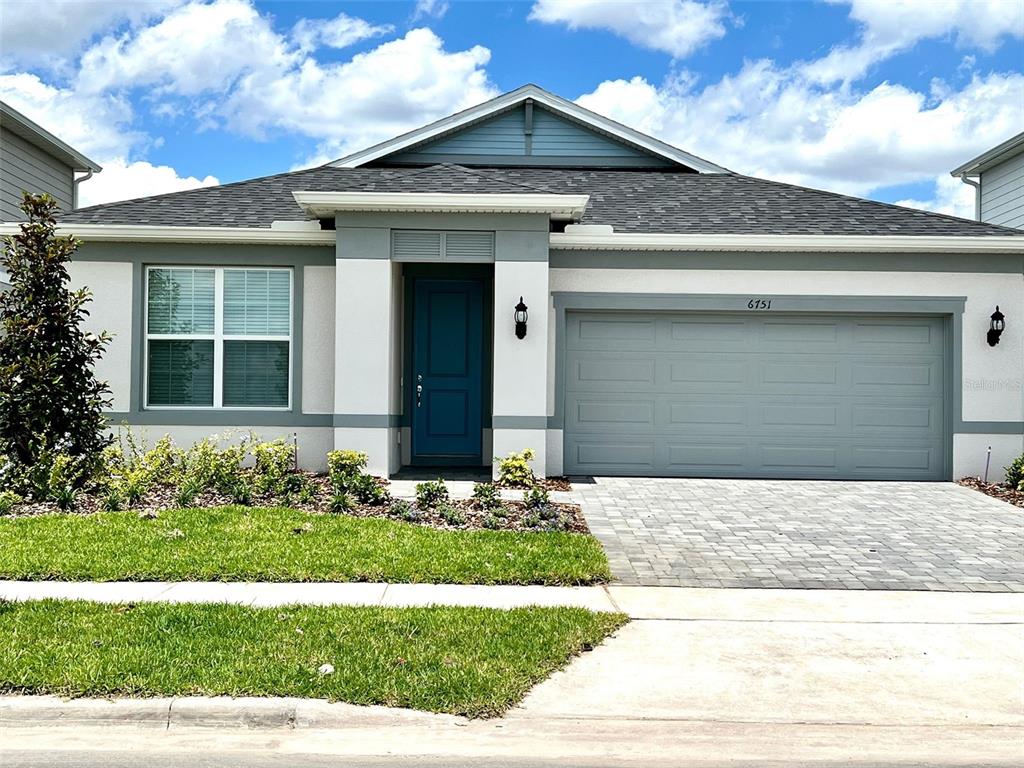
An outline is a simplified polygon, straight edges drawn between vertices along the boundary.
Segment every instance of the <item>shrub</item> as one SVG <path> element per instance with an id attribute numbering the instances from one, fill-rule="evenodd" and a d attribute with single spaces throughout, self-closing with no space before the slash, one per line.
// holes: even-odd
<path id="1" fill-rule="evenodd" d="M 476 483 L 473 488 L 472 497 L 483 510 L 493 509 L 501 505 L 501 499 L 499 489 L 492 483 Z"/>
<path id="2" fill-rule="evenodd" d="M 333 494 L 329 503 L 329 508 L 331 512 L 338 514 L 342 514 L 350 512 L 355 508 L 355 501 L 349 493 L 344 491 L 340 491 Z"/>
<path id="3" fill-rule="evenodd" d="M 316 499 L 316 486 L 307 476 L 298 473 L 294 473 L 285 476 L 283 483 L 283 494 L 286 500 L 290 503 L 294 500 L 301 504 L 311 504 Z"/>
<path id="4" fill-rule="evenodd" d="M 255 459 L 254 482 L 257 491 L 263 493 L 271 492 L 278 495 L 285 492 L 284 481 L 294 467 L 295 459 L 295 450 L 294 445 L 282 439 L 278 439 L 270 442 L 259 442 L 252 446 L 252 453 Z"/>
<path id="5" fill-rule="evenodd" d="M 101 507 L 104 511 L 112 512 L 121 511 L 124 506 L 124 497 L 119 484 L 107 484 L 103 490 L 103 495 L 100 503 Z"/>
<path id="6" fill-rule="evenodd" d="M 483 520 L 483 526 L 488 529 L 496 530 L 502 527 L 502 519 L 494 514 L 490 514 Z"/>
<path id="7" fill-rule="evenodd" d="M 504 458 L 496 457 L 495 461 L 498 462 L 499 474 L 498 482 L 502 485 L 512 487 L 531 487 L 535 482 L 535 477 L 529 463 L 535 456 L 534 451 L 528 448 L 519 453 L 511 452 Z"/>
<path id="8" fill-rule="evenodd" d="M 466 520 L 465 516 L 461 510 L 447 503 L 442 503 L 437 507 L 437 511 L 446 524 L 453 526 L 459 526 L 465 524 Z"/>
<path id="9" fill-rule="evenodd" d="M 550 504 L 550 500 L 548 490 L 542 486 L 535 486 L 525 491 L 523 499 L 526 506 L 531 509 L 537 509 L 546 507 Z"/>
<path id="10" fill-rule="evenodd" d="M 0 492 L 0 516 L 8 515 L 12 513 L 15 506 L 23 501 L 22 497 L 13 491 L 9 490 L 4 490 Z"/>
<path id="11" fill-rule="evenodd" d="M 427 481 L 416 485 L 416 502 L 418 506 L 427 509 L 432 509 L 442 502 L 447 502 L 449 498 L 448 490 L 443 480 L 439 478 L 438 480 L 432 481 Z"/>
<path id="12" fill-rule="evenodd" d="M 1006 482 L 1011 488 L 1024 491 L 1024 454 L 1013 461 L 1006 469 L 1006 474 L 1005 478 Z"/>
<path id="13" fill-rule="evenodd" d="M 55 236 L 57 203 L 51 196 L 24 194 L 21 208 L 27 220 L 20 225 L 19 232 L 5 240 L 2 263 L 8 275 L 9 289 L 0 294 L 0 455 L 27 471 L 40 463 L 46 453 L 71 456 L 78 470 L 65 476 L 73 491 L 91 479 L 100 465 L 102 450 L 113 440 L 106 432 L 107 419 L 102 412 L 111 405 L 109 385 L 96 379 L 94 368 L 111 337 L 105 332 L 95 333 L 83 329 L 92 296 L 88 289 L 70 290 L 68 265 L 79 244 L 74 238 Z M 58 504 L 74 503 L 66 488 L 58 490 Z"/>
<path id="14" fill-rule="evenodd" d="M 175 497 L 175 503 L 180 507 L 191 507 L 203 489 L 199 481 L 194 476 L 187 476 L 178 487 Z"/>
<path id="15" fill-rule="evenodd" d="M 357 477 L 352 486 L 352 491 L 361 503 L 376 506 L 384 505 L 389 499 L 389 494 L 386 488 L 373 476 L 362 474 Z"/>
<path id="16" fill-rule="evenodd" d="M 141 501 L 149 491 L 152 483 L 152 479 L 148 471 L 144 468 L 135 468 L 126 472 L 122 479 L 120 486 L 120 490 L 123 497 L 129 506 L 133 506 Z"/>
<path id="17" fill-rule="evenodd" d="M 336 450 L 328 453 L 328 473 L 332 487 L 336 492 L 350 490 L 355 482 L 362 474 L 368 463 L 367 454 L 356 451 L 346 450 Z"/>
<path id="18" fill-rule="evenodd" d="M 252 484 L 244 477 L 239 477 L 224 491 L 230 496 L 233 503 L 240 505 L 248 505 L 252 503 L 253 489 Z"/>
<path id="19" fill-rule="evenodd" d="M 389 510 L 391 515 L 400 519 L 406 522 L 414 523 L 420 521 L 422 517 L 421 512 L 407 501 L 399 499 L 392 502 Z"/>

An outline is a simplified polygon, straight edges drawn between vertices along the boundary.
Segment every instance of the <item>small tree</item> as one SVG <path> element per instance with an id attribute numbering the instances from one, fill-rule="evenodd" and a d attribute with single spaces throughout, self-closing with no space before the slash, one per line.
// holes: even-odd
<path id="1" fill-rule="evenodd" d="M 20 233 L 5 239 L 3 264 L 9 276 L 10 289 L 0 295 L 0 453 L 7 457 L 11 478 L 24 478 L 28 471 L 37 474 L 60 453 L 73 458 L 76 468 L 74 486 L 94 475 L 104 447 L 110 443 L 102 410 L 109 405 L 109 386 L 95 378 L 94 368 L 110 338 L 107 333 L 93 334 L 82 329 L 91 295 L 87 289 L 70 290 L 67 265 L 78 244 L 72 237 L 56 237 L 54 216 L 58 205 L 51 196 L 25 194 L 21 208 L 29 219 L 20 226 Z"/>

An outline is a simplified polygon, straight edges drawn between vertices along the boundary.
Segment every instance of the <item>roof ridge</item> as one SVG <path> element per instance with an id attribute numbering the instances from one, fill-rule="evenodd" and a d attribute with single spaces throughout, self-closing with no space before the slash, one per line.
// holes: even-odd
<path id="1" fill-rule="evenodd" d="M 732 172 L 724 174 L 715 174 L 719 176 L 732 176 L 782 187 L 791 188 L 822 195 L 849 200 L 859 203 L 867 203 L 882 206 L 902 212 L 907 213 L 919 214 L 923 216 L 972 225 L 979 227 L 994 228 L 1005 230 L 1007 234 L 1018 235 L 1024 235 L 1024 231 L 1010 227 L 922 209 L 914 208 L 857 196 L 786 182 L 769 179 Z"/>

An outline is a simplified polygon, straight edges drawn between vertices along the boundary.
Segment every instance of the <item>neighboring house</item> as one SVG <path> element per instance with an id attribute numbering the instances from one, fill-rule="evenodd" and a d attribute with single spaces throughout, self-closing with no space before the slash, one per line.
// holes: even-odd
<path id="1" fill-rule="evenodd" d="M 23 192 L 47 193 L 54 197 L 64 213 L 76 209 L 78 184 L 100 171 L 101 167 L 5 103 L 0 102 L 0 221 L 20 221 L 25 218 L 20 209 Z M 83 172 L 85 176 L 75 179 L 75 172 Z"/>
<path id="2" fill-rule="evenodd" d="M 297 435 L 301 464 L 322 468 L 326 451 L 337 446 L 365 451 L 376 474 L 418 466 L 489 465 L 493 456 L 532 447 L 541 473 L 940 480 L 983 471 L 989 445 L 994 471 L 1024 450 L 1024 232 L 736 174 L 529 85 L 472 108 L 318 168 L 76 211 L 63 218 L 62 229 L 84 240 L 71 274 L 97 294 L 93 324 L 117 334 L 100 369 L 114 389 L 114 422 L 143 426 L 151 440 L 166 432 L 185 442 L 230 428 L 253 429 L 266 438 Z M 996 305 L 1006 314 L 1006 328 L 995 347 L 985 341 Z M 515 325 L 519 301 L 528 307 L 525 327 Z"/>
<path id="3" fill-rule="evenodd" d="M 1024 230 L 1024 131 L 952 171 L 951 176 L 958 177 L 975 188 L 975 218 L 980 221 Z"/>

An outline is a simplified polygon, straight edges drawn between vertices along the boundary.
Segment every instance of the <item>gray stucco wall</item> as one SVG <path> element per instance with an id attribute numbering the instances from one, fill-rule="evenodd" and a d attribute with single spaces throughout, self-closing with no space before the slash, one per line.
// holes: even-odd
<path id="1" fill-rule="evenodd" d="M 981 173 L 981 220 L 988 223 L 1024 229 L 1024 152 L 998 165 Z"/>
<path id="2" fill-rule="evenodd" d="M 22 138 L 0 127 L 0 221 L 18 221 L 24 218 L 19 208 L 24 190 L 37 194 L 47 192 L 55 198 L 63 211 L 71 211 L 74 207 L 73 191 L 74 173 L 73 169 Z"/>

